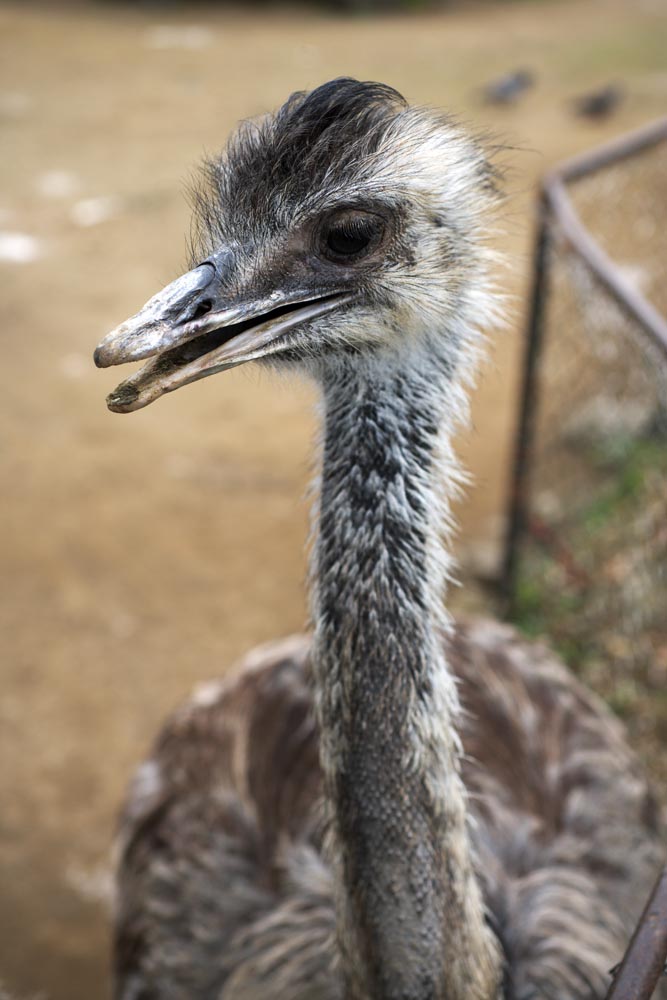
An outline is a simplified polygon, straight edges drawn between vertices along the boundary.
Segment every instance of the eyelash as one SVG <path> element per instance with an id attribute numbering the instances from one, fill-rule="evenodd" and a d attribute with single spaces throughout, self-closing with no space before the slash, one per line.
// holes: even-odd
<path id="1" fill-rule="evenodd" d="M 367 218 L 350 216 L 339 221 L 333 220 L 330 225 L 323 230 L 322 239 L 325 254 L 335 259 L 342 260 L 355 258 L 375 242 L 375 238 L 380 236 L 378 222 Z M 350 246 L 345 246 L 346 241 Z M 358 246 L 354 246 L 356 242 Z"/>

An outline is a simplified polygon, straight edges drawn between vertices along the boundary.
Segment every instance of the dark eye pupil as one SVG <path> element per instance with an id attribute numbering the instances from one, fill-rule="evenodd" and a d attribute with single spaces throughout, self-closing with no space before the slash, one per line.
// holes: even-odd
<path id="1" fill-rule="evenodd" d="M 350 256 L 358 253 L 367 247 L 371 239 L 371 234 L 364 226 L 340 225 L 331 228 L 326 235 L 327 248 L 337 255 L 344 256 Z"/>

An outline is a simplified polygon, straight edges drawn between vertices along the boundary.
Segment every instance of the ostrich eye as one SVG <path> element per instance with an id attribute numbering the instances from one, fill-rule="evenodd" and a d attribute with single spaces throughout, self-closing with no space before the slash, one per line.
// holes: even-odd
<path id="1" fill-rule="evenodd" d="M 380 216 L 359 212 L 347 212 L 338 216 L 328 219 L 322 228 L 321 235 L 323 253 L 329 259 L 335 262 L 347 263 L 366 254 L 376 247 L 382 236 L 385 224 Z"/>

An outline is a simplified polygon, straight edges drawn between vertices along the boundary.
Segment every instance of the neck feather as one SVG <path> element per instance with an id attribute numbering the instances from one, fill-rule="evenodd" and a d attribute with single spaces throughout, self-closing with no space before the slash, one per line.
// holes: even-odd
<path id="1" fill-rule="evenodd" d="M 318 531 L 314 557 L 316 639 L 314 665 L 321 738 L 321 753 L 331 817 L 333 861 L 338 870 L 338 933 L 348 998 L 393 1000 L 486 1000 L 497 995 L 498 963 L 495 941 L 486 926 L 480 892 L 472 869 L 466 819 L 465 791 L 460 776 L 456 686 L 443 655 L 443 636 L 447 626 L 442 607 L 442 589 L 448 566 L 440 537 L 448 514 L 447 489 L 457 478 L 450 446 L 452 412 L 460 411 L 462 400 L 445 365 L 435 372 L 413 361 L 409 368 L 386 362 L 349 364 L 323 375 L 325 427 Z"/>

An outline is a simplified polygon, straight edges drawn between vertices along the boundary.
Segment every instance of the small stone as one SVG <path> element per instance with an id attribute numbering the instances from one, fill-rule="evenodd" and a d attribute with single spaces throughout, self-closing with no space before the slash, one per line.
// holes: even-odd
<path id="1" fill-rule="evenodd" d="M 9 263 L 22 264 L 33 262 L 44 255 L 44 248 L 42 242 L 35 237 L 28 234 L 17 232 L 0 232 L 0 261 Z"/>
<path id="2" fill-rule="evenodd" d="M 62 199 L 72 197 L 77 193 L 80 187 L 80 183 L 78 177 L 74 174 L 70 172 L 62 170 L 52 170 L 39 175 L 36 181 L 36 188 L 40 195 L 47 198 Z"/>
<path id="3" fill-rule="evenodd" d="M 89 227 L 97 225 L 110 219 L 119 214 L 122 208 L 122 200 L 117 195 L 108 195 L 78 200 L 71 208 L 71 218 L 76 224 L 82 227 Z"/>

